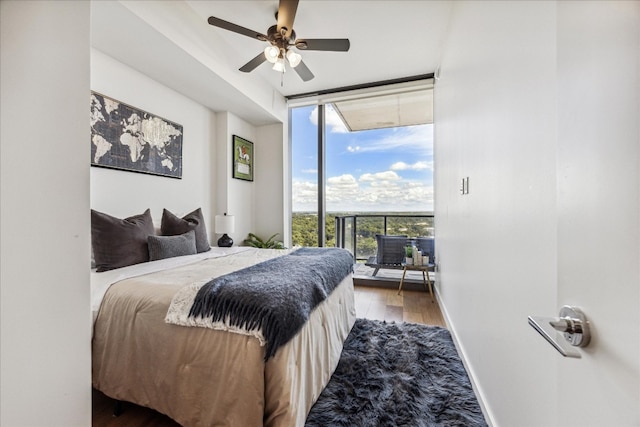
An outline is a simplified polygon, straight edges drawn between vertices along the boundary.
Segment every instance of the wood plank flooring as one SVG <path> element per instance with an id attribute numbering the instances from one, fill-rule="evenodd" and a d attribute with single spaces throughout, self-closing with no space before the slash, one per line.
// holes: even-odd
<path id="1" fill-rule="evenodd" d="M 437 301 L 432 300 L 428 292 L 403 290 L 399 296 L 396 288 L 387 288 L 360 286 L 355 286 L 355 297 L 356 317 L 363 318 L 390 321 L 418 323 L 446 327 L 446 325 Z"/>
<path id="2" fill-rule="evenodd" d="M 446 327 L 444 320 L 437 302 L 432 300 L 428 292 L 404 290 L 398 296 L 396 288 L 389 288 L 362 286 L 355 285 L 355 304 L 357 317 L 380 320 L 435 325 Z M 94 389 L 93 393 L 92 414 L 92 426 L 97 427 L 144 427 L 148 426 L 167 427 L 175 427 L 179 425 L 168 417 L 153 410 L 129 403 L 123 403 L 124 412 L 118 417 L 113 417 L 114 401 L 100 392 Z"/>

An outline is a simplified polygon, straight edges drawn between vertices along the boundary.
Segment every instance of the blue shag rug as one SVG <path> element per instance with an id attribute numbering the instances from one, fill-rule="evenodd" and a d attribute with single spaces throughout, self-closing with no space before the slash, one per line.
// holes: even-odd
<path id="1" fill-rule="evenodd" d="M 440 327 L 403 323 L 389 323 L 358 318 L 347 339 L 338 365 L 330 381 L 311 410 L 305 426 L 409 426 L 413 427 L 428 426 L 487 426 L 466 372 L 453 343 L 449 331 Z"/>

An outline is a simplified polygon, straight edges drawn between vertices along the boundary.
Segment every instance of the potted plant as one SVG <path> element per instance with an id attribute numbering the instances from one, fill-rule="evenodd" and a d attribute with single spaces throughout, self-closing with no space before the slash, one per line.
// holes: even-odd
<path id="1" fill-rule="evenodd" d="M 265 241 L 253 233 L 249 233 L 248 238 L 243 241 L 245 245 L 257 248 L 280 249 L 285 249 L 283 242 L 274 239 L 279 233 L 274 234 Z"/>
<path id="2" fill-rule="evenodd" d="M 413 248 L 410 246 L 406 246 L 405 249 L 405 264 L 410 265 L 414 264 L 413 263 Z"/>

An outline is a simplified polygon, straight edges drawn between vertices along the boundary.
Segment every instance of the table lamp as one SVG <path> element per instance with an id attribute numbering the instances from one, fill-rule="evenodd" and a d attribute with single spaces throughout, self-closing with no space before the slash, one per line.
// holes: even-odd
<path id="1" fill-rule="evenodd" d="M 234 216 L 225 214 L 223 215 L 215 215 L 215 232 L 218 234 L 223 234 L 217 242 L 219 247 L 231 247 L 233 244 L 233 240 L 229 237 L 227 233 L 233 233 L 235 228 L 235 220 Z"/>

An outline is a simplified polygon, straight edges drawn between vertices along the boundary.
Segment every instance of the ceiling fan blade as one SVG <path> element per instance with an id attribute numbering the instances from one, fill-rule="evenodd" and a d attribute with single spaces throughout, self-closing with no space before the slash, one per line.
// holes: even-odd
<path id="1" fill-rule="evenodd" d="M 290 39 L 293 26 L 298 5 L 298 0 L 279 0 L 279 6 L 277 16 L 277 29 L 279 33 L 284 26 L 287 30 L 285 37 Z"/>
<path id="2" fill-rule="evenodd" d="M 258 32 L 249 29 L 221 19 L 211 16 L 208 19 L 208 23 L 211 25 L 243 35 L 262 41 L 267 41 L 267 36 Z"/>
<path id="3" fill-rule="evenodd" d="M 350 41 L 347 39 L 299 39 L 295 41 L 296 48 L 304 50 L 329 51 L 348 51 L 350 47 Z"/>
<path id="4" fill-rule="evenodd" d="M 294 69 L 299 76 L 301 77 L 304 82 L 308 81 L 314 78 L 313 74 L 302 60 Z"/>
<path id="5" fill-rule="evenodd" d="M 252 71 L 264 62 L 266 61 L 266 58 L 263 52 L 261 52 L 255 57 L 239 69 L 239 70 L 243 72 L 247 72 L 247 73 Z"/>

